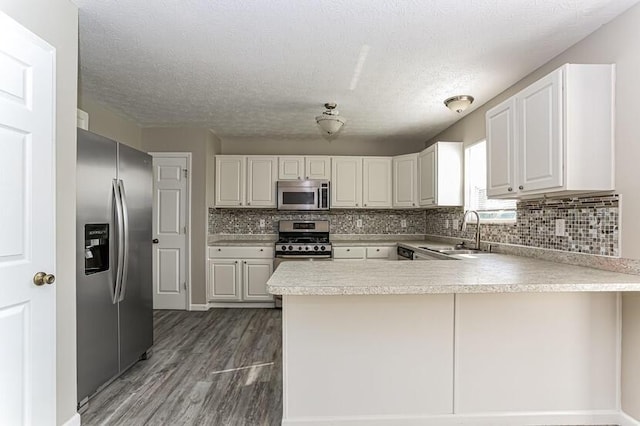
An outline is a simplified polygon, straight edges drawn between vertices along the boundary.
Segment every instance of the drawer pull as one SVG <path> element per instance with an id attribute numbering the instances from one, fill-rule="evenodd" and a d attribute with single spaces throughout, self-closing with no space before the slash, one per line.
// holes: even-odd
<path id="1" fill-rule="evenodd" d="M 219 248 L 216 250 L 220 252 L 221 250 L 221 248 Z"/>
<path id="2" fill-rule="evenodd" d="M 347 252 L 351 251 L 349 250 L 351 249 L 346 249 Z"/>

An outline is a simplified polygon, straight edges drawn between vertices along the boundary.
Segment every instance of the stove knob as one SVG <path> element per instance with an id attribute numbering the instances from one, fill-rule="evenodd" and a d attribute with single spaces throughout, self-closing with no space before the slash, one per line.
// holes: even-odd
<path id="1" fill-rule="evenodd" d="M 293 246 L 289 245 L 291 246 L 288 246 L 288 250 L 293 250 Z"/>
<path id="2" fill-rule="evenodd" d="M 314 246 L 314 250 L 317 251 L 319 250 L 319 248 L 316 244 L 316 246 Z"/>
<path id="3" fill-rule="evenodd" d="M 309 246 L 305 246 L 305 250 L 309 250 Z"/>
<path id="4" fill-rule="evenodd" d="M 287 247 L 283 245 L 281 248 L 284 252 L 287 248 Z"/>
<path id="5" fill-rule="evenodd" d="M 298 246 L 297 250 L 300 251 L 302 251 L 302 247 L 300 246 Z"/>
<path id="6" fill-rule="evenodd" d="M 326 247 L 324 246 L 322 246 L 320 247 L 321 251 L 325 251 Z"/>

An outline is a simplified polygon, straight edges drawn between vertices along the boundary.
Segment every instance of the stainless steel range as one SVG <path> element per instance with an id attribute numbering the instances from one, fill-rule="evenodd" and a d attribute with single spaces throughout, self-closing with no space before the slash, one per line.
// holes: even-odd
<path id="1" fill-rule="evenodd" d="M 332 248 L 329 238 L 329 221 L 324 220 L 310 221 L 299 221 L 281 220 L 279 223 L 279 238 L 275 246 L 275 254 L 276 258 L 301 258 L 310 259 L 331 258 Z"/>

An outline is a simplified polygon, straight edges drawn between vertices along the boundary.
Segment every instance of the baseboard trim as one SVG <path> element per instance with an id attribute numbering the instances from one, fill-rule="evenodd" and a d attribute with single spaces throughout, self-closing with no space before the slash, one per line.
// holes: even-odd
<path id="1" fill-rule="evenodd" d="M 391 426 L 507 426 L 531 424 L 593 425 L 612 424 L 617 424 L 621 426 L 638 426 L 638 422 L 621 412 L 605 410 L 606 411 L 537 412 L 498 412 L 483 414 L 457 414 L 414 416 L 368 416 L 293 418 L 282 420 L 282 426 Z"/>
<path id="2" fill-rule="evenodd" d="M 635 419 L 629 415 L 621 411 L 620 415 L 620 419 L 618 422 L 619 426 L 639 426 L 640 424 L 640 420 Z"/>
<path id="3" fill-rule="evenodd" d="M 190 304 L 189 309 L 189 311 L 206 311 L 209 309 L 208 304 Z"/>
<path id="4" fill-rule="evenodd" d="M 71 418 L 61 425 L 64 426 L 80 426 L 81 424 L 81 417 L 79 413 L 75 413 Z"/>
<path id="5" fill-rule="evenodd" d="M 206 304 L 190 304 L 189 311 L 207 311 L 212 308 L 275 308 L 275 302 L 211 302 Z"/>

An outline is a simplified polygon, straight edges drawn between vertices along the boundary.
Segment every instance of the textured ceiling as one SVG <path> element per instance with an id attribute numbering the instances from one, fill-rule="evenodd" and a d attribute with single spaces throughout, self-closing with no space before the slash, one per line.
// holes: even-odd
<path id="1" fill-rule="evenodd" d="M 203 126 L 212 128 L 221 138 L 321 139 L 314 120 L 326 101 L 336 101 L 341 114 L 348 120 L 339 140 L 368 138 L 393 142 L 426 140 L 461 117 L 445 108 L 442 101 L 453 94 L 471 94 L 476 98 L 475 109 L 639 0 L 624 0 L 226 0 L 74 0 L 80 8 L 80 84 L 84 94 L 127 115 L 145 126 Z"/>

